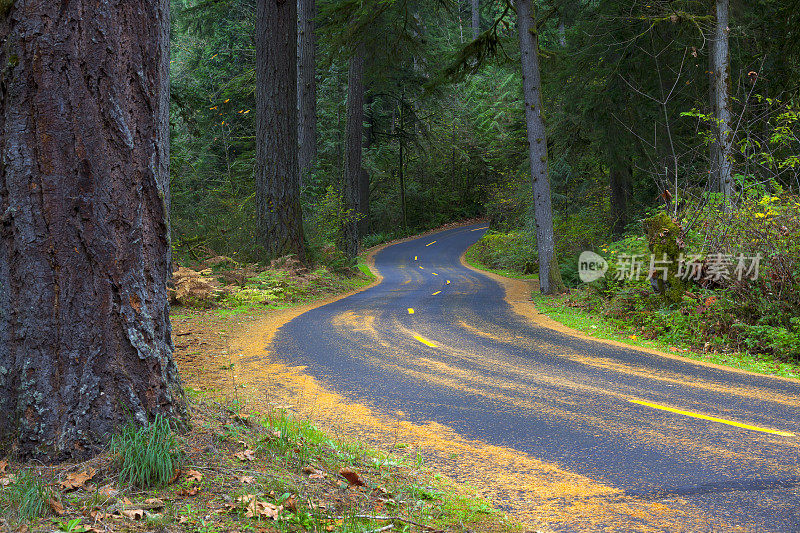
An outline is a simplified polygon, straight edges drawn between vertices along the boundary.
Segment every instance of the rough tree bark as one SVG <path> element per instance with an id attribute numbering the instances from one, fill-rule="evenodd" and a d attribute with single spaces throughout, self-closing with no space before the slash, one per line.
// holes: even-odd
<path id="1" fill-rule="evenodd" d="M 96 453 L 114 431 L 131 417 L 141 424 L 160 413 L 184 424 L 188 413 L 174 359 L 166 284 L 170 277 L 168 112 L 169 108 L 169 1 L 122 0 L 53 2 L 48 0 L 32 0 L 7 7 L 0 16 L 0 32 L 4 45 L 0 51 L 0 228 L 0 440 L 4 453 L 14 449 L 23 458 L 39 457 L 54 461 L 85 457 Z"/>
<path id="2" fill-rule="evenodd" d="M 298 260 L 305 261 L 299 178 L 297 132 L 297 2 L 282 0 L 258 0 L 256 18 L 256 161 L 255 173 L 257 214 L 260 240 L 267 257 L 273 258 L 293 253 Z"/>
<path id="3" fill-rule="evenodd" d="M 366 169 L 362 167 L 360 176 L 359 191 L 360 196 L 359 211 L 359 235 L 362 236 L 366 235 L 369 228 L 369 211 L 370 189 L 370 176 Z M 365 113 L 365 121 L 363 149 L 364 151 L 370 148 L 374 139 L 374 121 L 371 113 Z M 372 97 L 367 91 L 366 85 L 365 90 L 364 102 L 367 110 L 369 109 L 373 101 Z"/>
<path id="4" fill-rule="evenodd" d="M 480 0 L 471 0 L 472 29 L 473 36 L 473 40 L 478 38 L 480 34 Z"/>
<path id="5" fill-rule="evenodd" d="M 317 146 L 316 103 L 316 73 L 314 20 L 316 16 L 316 0 L 297 0 L 298 10 L 298 142 L 299 146 L 298 161 L 301 187 L 316 158 Z"/>
<path id="6" fill-rule="evenodd" d="M 539 266 L 540 289 L 543 294 L 555 294 L 566 290 L 561 277 L 554 246 L 555 245 L 548 164 L 546 131 L 543 117 L 540 91 L 541 83 L 538 54 L 538 37 L 531 4 L 531 0 L 516 0 L 517 19 L 520 42 L 523 89 L 530 161 Z"/>
<path id="7" fill-rule="evenodd" d="M 365 48 L 361 43 L 356 49 L 350 59 L 348 79 L 347 113 L 343 189 L 343 197 L 345 209 L 349 210 L 350 215 L 345 219 L 341 247 L 346 257 L 353 259 L 357 256 L 359 245 L 359 224 L 357 216 L 360 212 L 361 195 L 360 188 L 362 177 L 362 148 L 364 109 L 364 87 L 363 83 Z"/>
<path id="8" fill-rule="evenodd" d="M 715 152 L 716 162 L 712 162 L 712 166 L 718 174 L 719 188 L 726 200 L 726 205 L 730 205 L 734 193 L 732 155 L 733 141 L 731 127 L 730 94 L 730 66 L 729 43 L 729 0 L 716 0 L 716 21 L 713 50 L 714 94 L 717 129 L 716 136 L 719 147 Z"/>

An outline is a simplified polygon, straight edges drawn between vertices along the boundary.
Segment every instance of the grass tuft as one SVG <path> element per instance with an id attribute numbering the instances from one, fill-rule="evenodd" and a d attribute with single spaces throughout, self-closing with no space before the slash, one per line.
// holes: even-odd
<path id="1" fill-rule="evenodd" d="M 115 454 L 121 483 L 144 488 L 166 485 L 174 476 L 175 472 L 180 468 L 183 456 L 176 437 L 167 419 L 160 415 L 156 415 L 155 419 L 146 426 L 141 427 L 131 421 L 118 435 L 112 438 L 110 449 L 111 453 Z"/>
<path id="2" fill-rule="evenodd" d="M 18 521 L 30 521 L 42 516 L 46 513 L 51 492 L 48 486 L 37 474 L 30 470 L 20 471 L 16 477 L 14 483 L 0 490 L 0 507 L 5 515 Z"/>

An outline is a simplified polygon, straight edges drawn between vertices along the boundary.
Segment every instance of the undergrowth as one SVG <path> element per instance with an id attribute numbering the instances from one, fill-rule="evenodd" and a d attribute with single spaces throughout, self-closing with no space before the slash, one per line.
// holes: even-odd
<path id="1" fill-rule="evenodd" d="M 143 427 L 131 422 L 112 438 L 110 445 L 110 452 L 115 455 L 115 461 L 119 470 L 119 482 L 143 488 L 164 486 L 174 478 L 176 471 L 179 471 L 183 457 L 177 438 L 170 425 L 169 421 L 159 414 L 147 425 Z"/>

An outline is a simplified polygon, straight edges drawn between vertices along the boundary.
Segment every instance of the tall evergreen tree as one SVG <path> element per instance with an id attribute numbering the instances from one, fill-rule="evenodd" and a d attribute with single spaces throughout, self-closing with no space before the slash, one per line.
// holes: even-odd
<path id="1" fill-rule="evenodd" d="M 316 39 L 315 32 L 316 0 L 297 0 L 298 10 L 298 141 L 299 145 L 298 160 L 301 187 L 316 158 L 317 147 L 316 74 Z"/>
<path id="2" fill-rule="evenodd" d="M 538 32 L 532 6 L 531 0 L 515 0 L 520 46 L 524 101 L 533 196 L 533 202 L 539 265 L 539 280 L 541 292 L 545 294 L 554 294 L 565 291 L 555 251 L 555 242 L 548 163 L 547 140 L 542 108 L 541 85 L 538 50 Z"/>
<path id="3" fill-rule="evenodd" d="M 57 460 L 88 456 L 98 451 L 116 429 L 132 417 L 141 425 L 159 413 L 183 421 L 188 414 L 173 354 L 166 285 L 171 273 L 169 225 L 169 0 L 133 0 L 100 3 L 78 0 L 65 3 L 40 0 L 6 5 L 0 28 L 4 44 L 0 56 L 3 65 L 0 115 L 0 287 L 0 455 L 14 448 L 20 456 Z"/>
<path id="4" fill-rule="evenodd" d="M 297 3 L 292 1 L 258 0 L 256 20 L 256 153 L 255 179 L 256 183 L 256 204 L 259 228 L 259 239 L 269 258 L 288 254 L 294 254 L 300 262 L 305 260 L 299 177 L 297 130 Z"/>
<path id="5" fill-rule="evenodd" d="M 362 186 L 362 159 L 364 108 L 364 77 L 365 47 L 363 43 L 357 45 L 355 51 L 350 59 L 348 82 L 344 169 L 343 192 L 344 200 L 349 212 L 344 221 L 342 250 L 349 259 L 353 259 L 357 256 L 359 247 L 359 226 L 358 217 L 362 212 L 361 208 Z"/>

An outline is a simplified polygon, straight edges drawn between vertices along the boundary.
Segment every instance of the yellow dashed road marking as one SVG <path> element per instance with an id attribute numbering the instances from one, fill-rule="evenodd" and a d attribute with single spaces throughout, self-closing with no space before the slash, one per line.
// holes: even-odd
<path id="1" fill-rule="evenodd" d="M 433 293 L 432 292 L 432 296 L 433 296 L 437 295 L 441 293 L 441 291 L 437 291 Z"/>
<path id="2" fill-rule="evenodd" d="M 436 348 L 437 346 L 431 341 L 423 337 L 415 334 L 413 338 L 421 343 L 426 345 L 430 347 Z"/>
<path id="3" fill-rule="evenodd" d="M 417 261 L 418 259 L 418 257 L 416 256 L 414 256 L 414 260 Z"/>
<path id="4" fill-rule="evenodd" d="M 487 227 L 475 228 L 477 229 L 469 230 L 473 232 L 483 230 L 488 229 L 488 225 Z"/>
<path id="5" fill-rule="evenodd" d="M 435 272 L 432 272 L 433 275 L 438 276 L 439 274 Z"/>
<path id="6" fill-rule="evenodd" d="M 405 285 L 410 283 L 411 281 L 412 280 L 408 280 L 404 281 L 401 285 Z"/>
<path id="7" fill-rule="evenodd" d="M 425 245 L 426 247 L 429 246 L 430 246 L 438 241 L 435 240 Z"/>
<path id="8" fill-rule="evenodd" d="M 749 430 L 763 432 L 781 436 L 792 437 L 796 434 L 771 429 L 758 427 L 724 419 L 713 417 L 699 413 L 681 410 L 657 404 L 636 400 L 629 399 L 628 401 L 635 404 L 686 416 L 729 425 Z"/>
<path id="9" fill-rule="evenodd" d="M 451 283 L 450 280 L 446 280 L 446 284 L 450 285 L 449 284 Z"/>
<path id="10" fill-rule="evenodd" d="M 414 312 L 415 312 L 413 308 L 408 308 L 408 314 L 414 314 Z"/>

